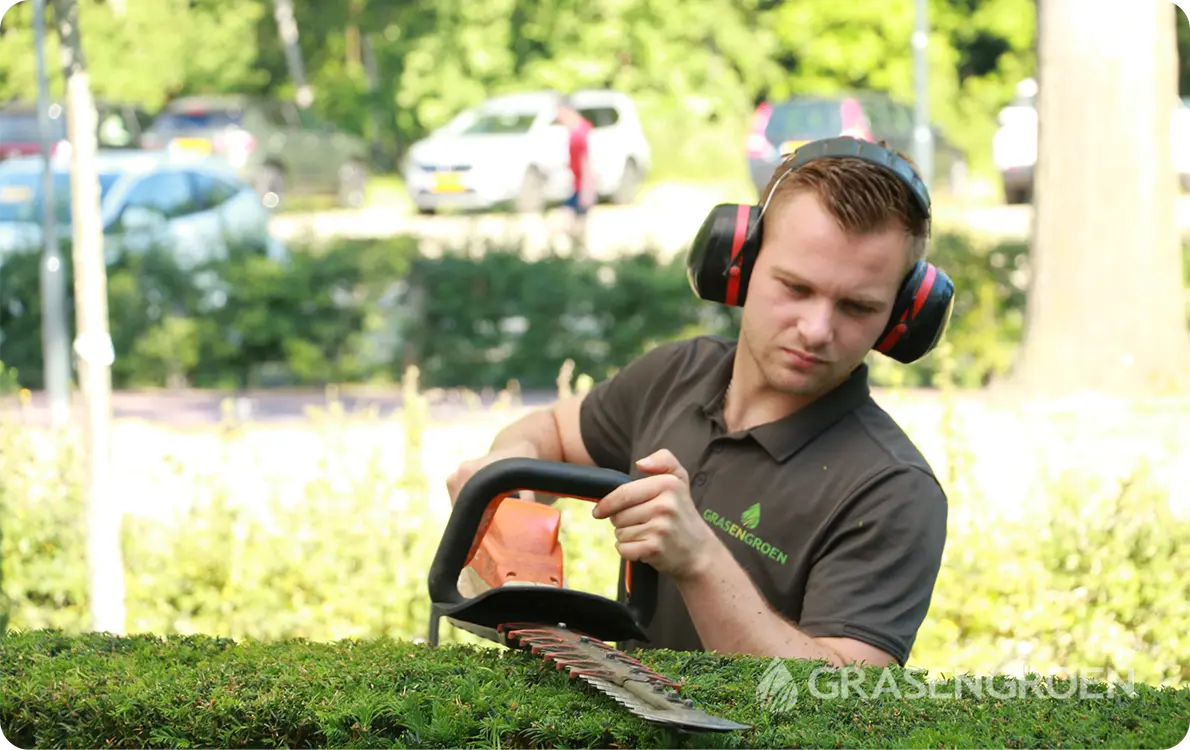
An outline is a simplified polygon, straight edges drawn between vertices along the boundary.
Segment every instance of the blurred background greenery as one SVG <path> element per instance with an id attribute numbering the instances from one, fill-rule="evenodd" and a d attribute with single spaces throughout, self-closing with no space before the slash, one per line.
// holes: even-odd
<path id="1" fill-rule="evenodd" d="M 303 64 L 315 93 L 315 112 L 369 141 L 381 163 L 395 169 L 406 146 L 466 108 L 498 93 L 545 88 L 611 87 L 634 96 L 655 152 L 658 179 L 746 179 L 739 151 L 756 104 L 761 100 L 860 89 L 883 90 L 912 106 L 914 0 L 859 0 L 843 3 L 754 0 L 552 0 L 494 0 L 487 2 L 388 3 L 375 0 L 328 0 L 295 4 Z M 234 92 L 292 98 L 294 90 L 270 0 L 165 0 L 129 3 L 125 16 L 117 16 L 110 2 L 82 0 L 79 12 L 88 33 L 84 42 L 96 97 L 138 103 L 151 112 L 182 95 Z M 1012 101 L 1016 84 L 1035 74 L 1036 4 L 1030 0 L 931 0 L 929 44 L 931 120 L 968 154 L 972 174 L 993 177 L 990 143 L 999 110 Z M 36 97 L 33 56 L 8 54 L 0 62 L 0 99 Z M 32 42 L 32 2 L 24 2 L 7 12 L 1 38 L 6 49 L 28 49 Z M 1183 58 L 1190 47 L 1190 35 L 1184 23 L 1178 25 Z M 1188 91 L 1190 69 L 1182 67 L 1182 92 Z M 50 60 L 56 60 L 54 35 L 50 35 Z M 52 88 L 63 91 L 57 74 Z"/>

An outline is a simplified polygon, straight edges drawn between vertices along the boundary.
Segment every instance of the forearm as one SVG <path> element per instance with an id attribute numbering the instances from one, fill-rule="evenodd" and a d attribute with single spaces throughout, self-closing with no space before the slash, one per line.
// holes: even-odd
<path id="1" fill-rule="evenodd" d="M 563 461 L 562 445 L 555 420 L 549 408 L 533 412 L 510 424 L 498 432 L 489 448 L 489 452 L 506 451 L 521 452 L 525 457 L 558 462 Z"/>
<path id="2" fill-rule="evenodd" d="M 843 661 L 838 653 L 798 630 L 796 626 L 772 608 L 745 571 L 722 543 L 716 542 L 707 561 L 700 570 L 677 584 L 705 650 L 773 657 L 823 660 L 839 666 Z"/>
<path id="3" fill-rule="evenodd" d="M 488 452 L 507 451 L 529 458 L 558 462 L 564 461 L 564 452 L 556 421 L 551 410 L 546 409 L 533 412 L 503 428 L 493 440 Z M 556 496 L 543 492 L 523 491 L 519 494 L 522 499 L 529 500 L 552 506 L 557 500 Z"/>

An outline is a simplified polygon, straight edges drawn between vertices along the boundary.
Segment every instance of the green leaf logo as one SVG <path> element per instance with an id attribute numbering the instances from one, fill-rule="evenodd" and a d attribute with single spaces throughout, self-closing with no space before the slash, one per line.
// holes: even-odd
<path id="1" fill-rule="evenodd" d="M 742 524 L 749 529 L 754 529 L 758 526 L 760 519 L 760 504 L 757 503 L 745 510 L 741 517 Z"/>

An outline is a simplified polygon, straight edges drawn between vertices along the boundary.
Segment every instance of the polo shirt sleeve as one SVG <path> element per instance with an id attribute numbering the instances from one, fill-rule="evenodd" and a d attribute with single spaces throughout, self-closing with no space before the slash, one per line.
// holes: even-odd
<path id="1" fill-rule="evenodd" d="M 904 667 L 920 627 L 928 611 L 934 586 L 940 569 L 946 533 L 948 507 L 946 495 L 932 474 L 913 466 L 892 467 L 867 482 L 845 503 L 823 536 L 823 545 L 810 570 L 798 629 L 814 637 L 848 637 L 868 643 L 891 654 Z"/>
<path id="2" fill-rule="evenodd" d="M 658 377 L 664 374 L 672 374 L 671 365 L 682 350 L 683 342 L 670 342 L 657 347 L 633 360 L 615 374 L 593 387 L 584 398 L 580 410 L 580 428 L 584 445 L 597 465 L 626 473 L 630 472 L 634 461 L 640 456 L 633 456 L 633 447 L 643 419 L 647 418 L 652 394 L 657 393 Z"/>

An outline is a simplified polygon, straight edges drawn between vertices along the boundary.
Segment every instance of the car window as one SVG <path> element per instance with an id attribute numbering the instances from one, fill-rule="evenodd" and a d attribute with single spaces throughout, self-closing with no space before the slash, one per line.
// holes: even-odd
<path id="1" fill-rule="evenodd" d="M 174 218 L 194 212 L 201 209 L 191 189 L 191 183 L 187 173 L 179 171 L 169 171 L 152 174 L 144 178 L 129 192 L 125 206 L 142 206 L 156 210 L 168 218 Z"/>
<path id="2" fill-rule="evenodd" d="M 296 113 L 300 127 L 304 130 L 314 132 L 324 132 L 328 130 L 326 123 L 314 113 L 307 108 L 295 107 Z"/>
<path id="3" fill-rule="evenodd" d="M 208 172 L 194 172 L 190 173 L 195 192 L 195 200 L 198 206 L 204 209 L 218 207 L 238 194 L 239 188 L 232 183 Z"/>
<path id="4" fill-rule="evenodd" d="M 619 120 L 619 113 L 614 107 L 606 106 L 600 107 L 580 108 L 578 112 L 586 119 L 597 129 L 614 126 Z"/>
<path id="5" fill-rule="evenodd" d="M 123 111 L 115 109 L 98 112 L 97 145 L 102 148 L 127 148 L 135 145 L 138 134 L 135 122 L 129 122 Z"/>
<path id="6" fill-rule="evenodd" d="M 863 109 L 877 137 L 883 137 L 891 132 L 895 131 L 895 121 L 887 102 L 879 98 L 871 98 L 862 101 Z"/>
<path id="7" fill-rule="evenodd" d="M 270 126 L 282 129 L 292 129 L 300 126 L 300 120 L 294 106 L 290 102 L 276 101 L 271 101 L 261 104 L 261 112 Z"/>
<path id="8" fill-rule="evenodd" d="M 538 117 L 538 112 L 520 112 L 490 111 L 488 112 L 480 112 L 471 123 L 460 131 L 466 134 L 509 134 L 528 133 L 531 127 Z"/>
<path id="9" fill-rule="evenodd" d="M 42 221 L 43 175 L 39 172 L 0 173 L 0 222 Z M 69 172 L 55 173 L 53 187 L 56 218 L 60 223 L 71 224 L 70 206 L 71 189 Z M 105 199 L 120 176 L 118 173 L 102 172 L 98 176 L 101 202 Z"/>
<path id="10" fill-rule="evenodd" d="M 895 132 L 902 133 L 911 133 L 914 128 L 914 116 L 908 107 L 897 103 L 889 104 L 891 124 Z"/>
<path id="11" fill-rule="evenodd" d="M 843 130 L 839 103 L 834 101 L 795 101 L 778 104 L 774 106 L 765 131 L 765 136 L 770 142 L 779 143 L 789 140 L 810 140 L 834 136 Z"/>
<path id="12" fill-rule="evenodd" d="M 38 111 L 25 111 L 11 112 L 0 112 L 0 144 L 7 143 L 39 143 L 41 138 Z M 51 139 L 60 140 L 66 137 L 65 117 L 61 116 L 50 119 Z"/>
<path id="13" fill-rule="evenodd" d="M 242 116 L 238 109 L 195 106 L 184 109 L 170 110 L 162 113 L 154 121 L 152 129 L 159 132 L 182 131 L 201 129 L 217 129 L 240 124 Z"/>

